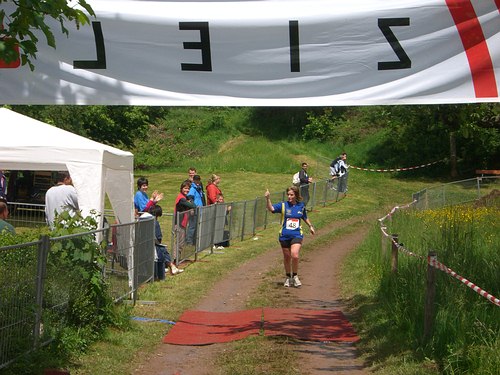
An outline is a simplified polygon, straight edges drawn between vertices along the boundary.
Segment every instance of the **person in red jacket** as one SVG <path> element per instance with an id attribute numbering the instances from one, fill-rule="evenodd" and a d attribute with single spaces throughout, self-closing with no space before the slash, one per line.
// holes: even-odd
<path id="1" fill-rule="evenodd" d="M 207 205 L 209 205 L 217 203 L 217 196 L 222 193 L 219 187 L 218 186 L 221 180 L 220 176 L 217 175 L 213 173 L 206 188 L 207 196 Z"/>

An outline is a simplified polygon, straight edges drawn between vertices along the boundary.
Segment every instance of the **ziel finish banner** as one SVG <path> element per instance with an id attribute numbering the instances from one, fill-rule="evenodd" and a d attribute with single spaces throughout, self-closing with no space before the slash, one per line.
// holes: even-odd
<path id="1" fill-rule="evenodd" d="M 57 50 L 46 46 L 43 34 L 39 38 L 39 52 L 34 71 L 17 63 L 6 64 L 0 60 L 0 104 L 75 104 L 197 106 L 324 106 L 348 105 L 499 102 L 500 60 L 500 0 L 355 0 L 345 1 L 323 0 L 214 1 L 162 1 L 90 0 L 96 15 L 89 26 L 70 30 L 69 38 L 59 33 L 60 26 L 54 22 Z M 16 9 L 13 3 L 2 3 L 7 15 Z"/>

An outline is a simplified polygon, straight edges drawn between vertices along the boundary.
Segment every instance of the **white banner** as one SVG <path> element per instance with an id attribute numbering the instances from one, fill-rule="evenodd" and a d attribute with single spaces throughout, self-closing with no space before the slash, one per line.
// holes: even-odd
<path id="1" fill-rule="evenodd" d="M 89 0 L 96 14 L 91 26 L 70 30 L 69 37 L 62 35 L 56 22 L 52 24 L 56 37 L 57 50 L 47 46 L 41 34 L 35 71 L 15 63 L 8 65 L 0 61 L 0 104 L 75 104 L 197 106 L 313 106 L 499 102 L 500 60 L 500 0 L 361 0 L 339 1 L 328 0 L 212 1 L 111 1 Z M 15 9 L 12 3 L 0 3 L 8 15 Z"/>

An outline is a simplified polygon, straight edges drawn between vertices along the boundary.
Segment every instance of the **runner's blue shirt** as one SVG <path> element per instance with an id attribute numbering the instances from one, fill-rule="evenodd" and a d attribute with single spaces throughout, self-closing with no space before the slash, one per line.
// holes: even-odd
<path id="1" fill-rule="evenodd" d="M 282 213 L 282 207 L 284 207 L 284 213 L 282 225 L 280 232 L 279 240 L 289 240 L 293 238 L 303 238 L 303 234 L 300 223 L 300 220 L 307 220 L 307 215 L 305 207 L 303 202 L 297 202 L 294 206 L 289 201 L 278 203 L 273 205 L 274 211 L 273 213 Z"/>

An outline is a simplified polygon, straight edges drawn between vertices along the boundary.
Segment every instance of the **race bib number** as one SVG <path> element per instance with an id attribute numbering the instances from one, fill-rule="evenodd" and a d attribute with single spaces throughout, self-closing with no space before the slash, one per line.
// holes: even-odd
<path id="1" fill-rule="evenodd" d="M 295 230 L 299 228 L 300 220 L 301 219 L 292 218 L 288 218 L 286 221 L 286 229 L 291 230 Z"/>

